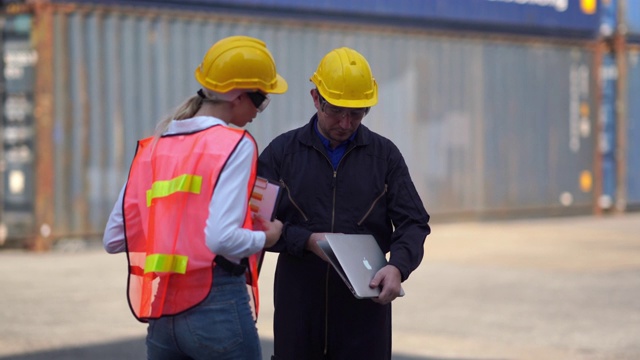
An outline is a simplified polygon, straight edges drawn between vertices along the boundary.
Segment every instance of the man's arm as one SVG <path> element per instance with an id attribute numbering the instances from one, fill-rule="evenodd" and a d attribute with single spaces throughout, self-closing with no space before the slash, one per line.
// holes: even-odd
<path id="1" fill-rule="evenodd" d="M 277 219 L 281 220 L 284 224 L 281 238 L 275 245 L 266 250 L 272 252 L 288 252 L 293 255 L 302 257 L 306 250 L 308 241 L 311 238 L 312 232 L 301 226 L 295 225 L 287 221 L 287 214 L 283 212 L 282 200 L 279 207 L 275 210 Z M 279 181 L 281 178 L 280 173 L 280 169 L 282 161 L 282 152 L 274 145 L 275 139 L 261 153 L 258 160 L 258 175 L 272 181 Z M 281 196 L 288 197 L 288 189 L 283 189 L 284 193 Z"/>
<path id="2" fill-rule="evenodd" d="M 430 217 L 425 208 L 411 179 L 408 168 L 399 150 L 393 145 L 390 158 L 390 172 L 388 176 L 389 185 L 388 204 L 388 215 L 391 219 L 395 228 L 391 242 L 389 264 L 395 266 L 400 272 L 402 281 L 406 280 L 412 271 L 416 269 L 423 257 L 424 251 L 424 241 L 431 231 L 429 224 Z"/>

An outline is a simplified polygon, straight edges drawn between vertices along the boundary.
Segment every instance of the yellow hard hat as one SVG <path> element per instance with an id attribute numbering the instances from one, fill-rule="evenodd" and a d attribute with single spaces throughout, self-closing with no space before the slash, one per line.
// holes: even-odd
<path id="1" fill-rule="evenodd" d="M 244 36 L 232 36 L 223 39 L 214 44 L 205 55 L 202 62 L 195 70 L 195 79 L 205 88 L 218 93 L 226 93 L 232 90 L 241 89 L 253 89 L 268 93 L 280 94 L 286 92 L 288 87 L 286 80 L 276 72 L 276 67 L 273 57 L 263 41 L 252 37 Z"/>
<path id="2" fill-rule="evenodd" d="M 317 69 L 310 79 L 316 86 L 322 97 L 331 104 L 339 107 L 358 108 L 370 107 L 376 104 L 378 99 L 377 88 L 377 84 L 373 76 L 369 65 L 366 59 L 358 52 L 350 48 L 342 47 L 331 51 L 323 57 L 319 64 Z"/>

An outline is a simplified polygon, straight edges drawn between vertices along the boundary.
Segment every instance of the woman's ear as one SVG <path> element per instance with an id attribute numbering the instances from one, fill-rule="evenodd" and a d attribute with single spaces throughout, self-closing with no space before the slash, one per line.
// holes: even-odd
<path id="1" fill-rule="evenodd" d="M 234 107 L 239 106 L 242 101 L 245 100 L 242 98 L 246 96 L 246 93 L 241 93 L 240 95 L 235 98 L 235 99 L 231 101 L 231 103 L 233 106 Z"/>

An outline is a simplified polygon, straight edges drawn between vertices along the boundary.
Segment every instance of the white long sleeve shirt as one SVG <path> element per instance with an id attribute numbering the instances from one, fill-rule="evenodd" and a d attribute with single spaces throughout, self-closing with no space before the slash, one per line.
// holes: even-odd
<path id="1" fill-rule="evenodd" d="M 256 253 L 264 247 L 266 236 L 263 231 L 252 231 L 242 227 L 246 213 L 247 203 L 247 185 L 251 171 L 252 159 L 255 149 L 253 143 L 244 137 L 230 158 L 223 170 L 218 181 L 215 191 L 209 204 L 209 214 L 204 228 L 206 243 L 211 251 L 237 263 L 243 258 Z M 124 226 L 122 209 L 125 185 L 122 189 L 108 220 L 103 237 L 103 244 L 106 251 L 110 253 L 118 253 L 126 250 L 124 232 Z M 186 134 L 205 129 L 214 125 L 229 126 L 223 121 L 213 117 L 202 116 L 184 120 L 172 121 L 164 135 Z"/>

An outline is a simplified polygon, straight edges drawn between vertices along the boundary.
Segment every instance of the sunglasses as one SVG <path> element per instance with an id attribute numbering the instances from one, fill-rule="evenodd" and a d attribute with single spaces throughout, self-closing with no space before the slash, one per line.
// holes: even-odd
<path id="1" fill-rule="evenodd" d="M 270 101 L 268 94 L 265 94 L 259 91 L 254 91 L 256 92 L 248 92 L 246 93 L 249 98 L 258 111 L 258 112 L 262 112 L 268 105 Z"/>

